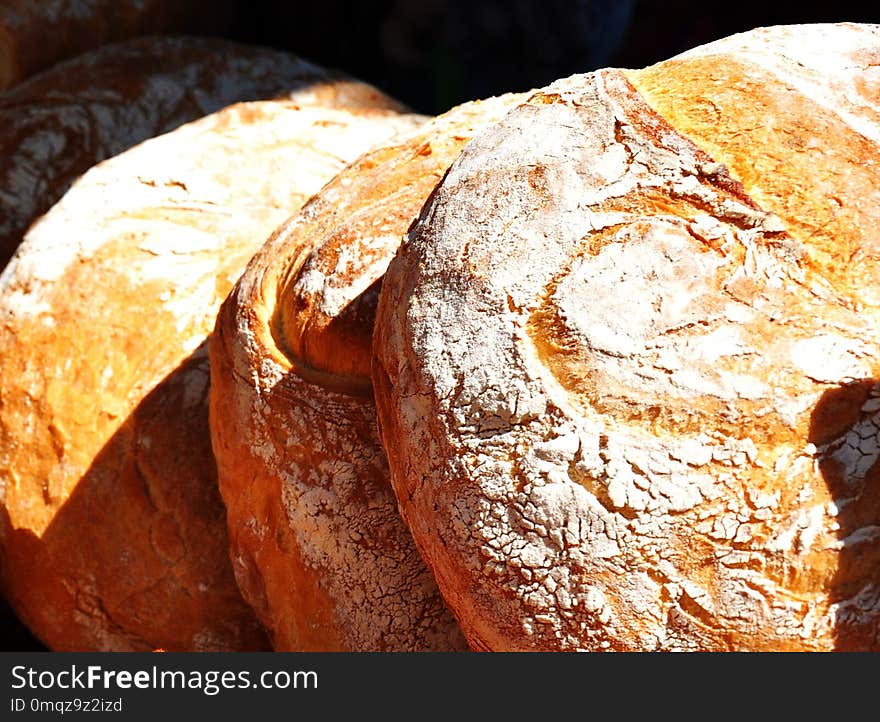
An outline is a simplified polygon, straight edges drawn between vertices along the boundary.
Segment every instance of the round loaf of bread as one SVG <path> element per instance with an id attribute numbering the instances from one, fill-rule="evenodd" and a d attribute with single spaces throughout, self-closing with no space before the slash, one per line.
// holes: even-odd
<path id="1" fill-rule="evenodd" d="M 382 437 L 403 516 L 473 648 L 495 650 L 880 650 L 880 270 L 876 229 L 880 219 L 880 26 L 840 24 L 764 28 L 730 37 L 637 72 L 608 69 L 556 81 L 471 142 L 438 187 L 385 278 L 376 319 L 374 385 Z"/>
<path id="2" fill-rule="evenodd" d="M 349 110 L 301 106 L 291 100 L 238 104 L 145 142 L 89 170 L 32 228 L 0 280 L 0 583 L 18 616 L 53 650 L 249 650 L 268 646 L 262 628 L 238 592 L 230 564 L 225 519 L 210 442 L 207 401 L 209 374 L 206 343 L 220 304 L 254 252 L 269 233 L 342 168 L 377 143 L 424 120 L 383 110 Z"/>
<path id="3" fill-rule="evenodd" d="M 51 207 L 78 176 L 100 161 L 119 154 L 131 146 L 237 102 L 287 97 L 302 105 L 404 109 L 398 103 L 367 84 L 324 69 L 287 53 L 215 39 L 176 37 L 147 37 L 107 46 L 57 66 L 0 95 L 0 235 L 0 269 L 16 249 L 31 222 Z"/>
<path id="4" fill-rule="evenodd" d="M 220 312 L 211 345 L 211 428 L 221 491 L 228 513 L 233 565 L 242 590 L 273 637 L 276 650 L 445 651 L 466 649 L 460 630 L 446 608 L 398 512 L 376 426 L 370 379 L 372 328 L 381 276 L 413 219 L 466 141 L 479 129 L 499 119 L 523 97 L 511 95 L 462 105 L 362 157 L 335 177 L 300 212 L 281 227 L 254 258 Z"/>
<path id="5" fill-rule="evenodd" d="M 232 14 L 233 0 L 4 0 L 0 9 L 0 91 L 62 60 L 114 42 L 142 35 L 191 33 L 208 35 L 226 29 Z"/>

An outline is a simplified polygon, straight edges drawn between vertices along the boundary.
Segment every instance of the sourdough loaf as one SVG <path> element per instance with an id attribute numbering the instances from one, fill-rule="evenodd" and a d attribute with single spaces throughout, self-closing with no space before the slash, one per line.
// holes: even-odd
<path id="1" fill-rule="evenodd" d="M 469 137 L 501 117 L 523 97 L 512 95 L 462 105 L 365 155 L 334 178 L 300 212 L 281 227 L 255 257 L 221 309 L 211 345 L 211 429 L 222 495 L 227 509 L 234 567 L 246 599 L 252 602 L 278 649 L 376 651 L 458 650 L 465 647 L 461 633 L 445 606 L 399 515 L 377 431 L 370 385 L 371 338 L 376 301 L 384 270 L 418 211 Z"/>
<path id="2" fill-rule="evenodd" d="M 4 0 L 0 6 L 0 91 L 58 62 L 111 43 L 142 35 L 191 33 L 208 35 L 225 30 L 231 17 L 233 0 Z"/>
<path id="3" fill-rule="evenodd" d="M 143 143 L 89 170 L 33 228 L 0 278 L 0 582 L 17 615 L 54 650 L 225 650 L 265 648 L 267 642 L 260 625 L 238 592 L 229 560 L 224 508 L 218 493 L 208 426 L 209 369 L 205 346 L 219 305 L 256 248 L 276 226 L 345 165 L 376 143 L 423 120 L 386 110 L 351 110 L 302 106 L 292 100 L 240 103 Z"/>
<path id="4" fill-rule="evenodd" d="M 287 53 L 215 39 L 150 36 L 108 46 L 69 61 L 39 75 L 0 96 L 0 242 L 0 266 L 5 265 L 30 224 L 59 198 L 73 180 L 99 161 L 115 155 L 137 143 L 236 102 L 290 96 L 299 104 L 329 107 L 401 107 L 373 87 L 353 79 L 347 79 Z"/>
<path id="5" fill-rule="evenodd" d="M 471 141 L 431 198 L 385 278 L 376 319 L 374 384 L 381 431 L 403 516 L 472 646 L 492 650 L 879 650 L 880 646 L 880 314 L 876 228 L 880 219 L 880 27 L 856 23 L 762 28 L 702 47 L 640 71 L 609 69 L 558 80 Z"/>

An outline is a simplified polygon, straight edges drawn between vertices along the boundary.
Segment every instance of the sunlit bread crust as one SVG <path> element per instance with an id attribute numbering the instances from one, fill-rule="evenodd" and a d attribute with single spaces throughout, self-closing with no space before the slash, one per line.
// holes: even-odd
<path id="1" fill-rule="evenodd" d="M 492 650 L 875 650 L 880 648 L 880 379 L 878 366 L 880 177 L 880 28 L 842 24 L 761 29 L 714 43 L 641 71 L 605 70 L 557 81 L 472 141 L 437 189 L 385 277 L 376 320 L 374 384 L 382 437 L 403 516 L 472 646 Z"/>
<path id="2" fill-rule="evenodd" d="M 1 269 L 20 243 L 29 225 L 57 201 L 77 177 L 99 162 L 122 152 L 131 146 L 237 102 L 289 97 L 302 106 L 361 108 L 380 107 L 402 109 L 399 103 L 369 85 L 327 70 L 288 53 L 216 39 L 180 37 L 148 37 L 107 46 L 65 62 L 0 95 L 0 257 Z"/>

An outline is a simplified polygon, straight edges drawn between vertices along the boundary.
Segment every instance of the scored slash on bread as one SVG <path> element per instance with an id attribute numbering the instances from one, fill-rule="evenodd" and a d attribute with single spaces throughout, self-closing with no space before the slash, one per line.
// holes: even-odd
<path id="1" fill-rule="evenodd" d="M 209 372 L 205 346 L 221 302 L 251 256 L 273 229 L 348 163 L 382 140 L 425 119 L 386 109 L 347 109 L 301 105 L 295 99 L 237 104 L 141 144 L 89 170 L 32 228 L 0 279 L 0 582 L 17 615 L 53 650 L 254 650 L 268 647 L 263 630 L 239 594 L 229 559 L 225 515 L 217 487 L 207 419 Z M 380 107 L 385 96 L 372 91 Z"/>
<path id="2" fill-rule="evenodd" d="M 767 28 L 725 39 L 640 71 L 607 69 L 556 81 L 471 141 L 432 196 L 384 278 L 374 333 L 374 388 L 381 432 L 402 513 L 472 647 L 493 650 L 880 650 L 880 401 L 877 280 L 880 141 L 880 26 L 840 24 Z"/>

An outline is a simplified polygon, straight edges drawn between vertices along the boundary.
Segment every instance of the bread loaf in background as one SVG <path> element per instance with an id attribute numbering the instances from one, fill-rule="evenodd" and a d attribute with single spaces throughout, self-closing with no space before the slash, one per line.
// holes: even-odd
<path id="1" fill-rule="evenodd" d="M 323 107 L 402 107 L 373 87 L 335 71 L 326 70 L 288 53 L 216 39 L 181 37 L 148 37 L 110 45 L 65 62 L 0 95 L 0 233 L 0 268 L 8 261 L 32 221 L 47 210 L 78 176 L 100 161 L 116 155 L 135 144 L 236 102 L 289 96 L 302 105 L 319 105 Z"/>
<path id="2" fill-rule="evenodd" d="M 210 347 L 212 382 L 210 397 L 211 429 L 222 497 L 226 506 L 234 568 L 242 590 L 273 637 L 276 650 L 445 651 L 465 649 L 465 643 L 399 515 L 377 429 L 370 382 L 371 340 L 376 301 L 385 267 L 427 197 L 470 137 L 514 107 L 524 96 L 510 95 L 461 105 L 363 156 L 336 176 L 299 213 L 281 227 L 256 255 L 221 309 Z"/>
<path id="3" fill-rule="evenodd" d="M 0 91 L 61 61 L 105 45 L 139 36 L 159 34 L 181 34 L 212 35 L 226 30 L 232 18 L 233 0 L 1 0 L 0 5 Z"/>
<path id="4" fill-rule="evenodd" d="M 472 140 L 438 187 L 385 276 L 376 319 L 374 385 L 381 432 L 402 514 L 472 647 L 491 650 L 880 650 L 880 239 L 880 65 L 880 26 L 854 24 L 767 27 L 710 44 L 640 71 L 608 69 L 557 81 Z"/>
<path id="5" fill-rule="evenodd" d="M 351 160 L 392 134 L 423 120 L 384 109 L 347 109 L 300 105 L 296 99 L 237 104 L 141 144 L 90 169 L 33 227 L 0 279 L 0 583 L 16 614 L 53 650 L 255 650 L 268 646 L 263 630 L 237 590 L 229 558 L 224 509 L 217 488 L 208 425 L 209 370 L 205 347 L 219 305 L 251 256 L 275 227 Z"/>

